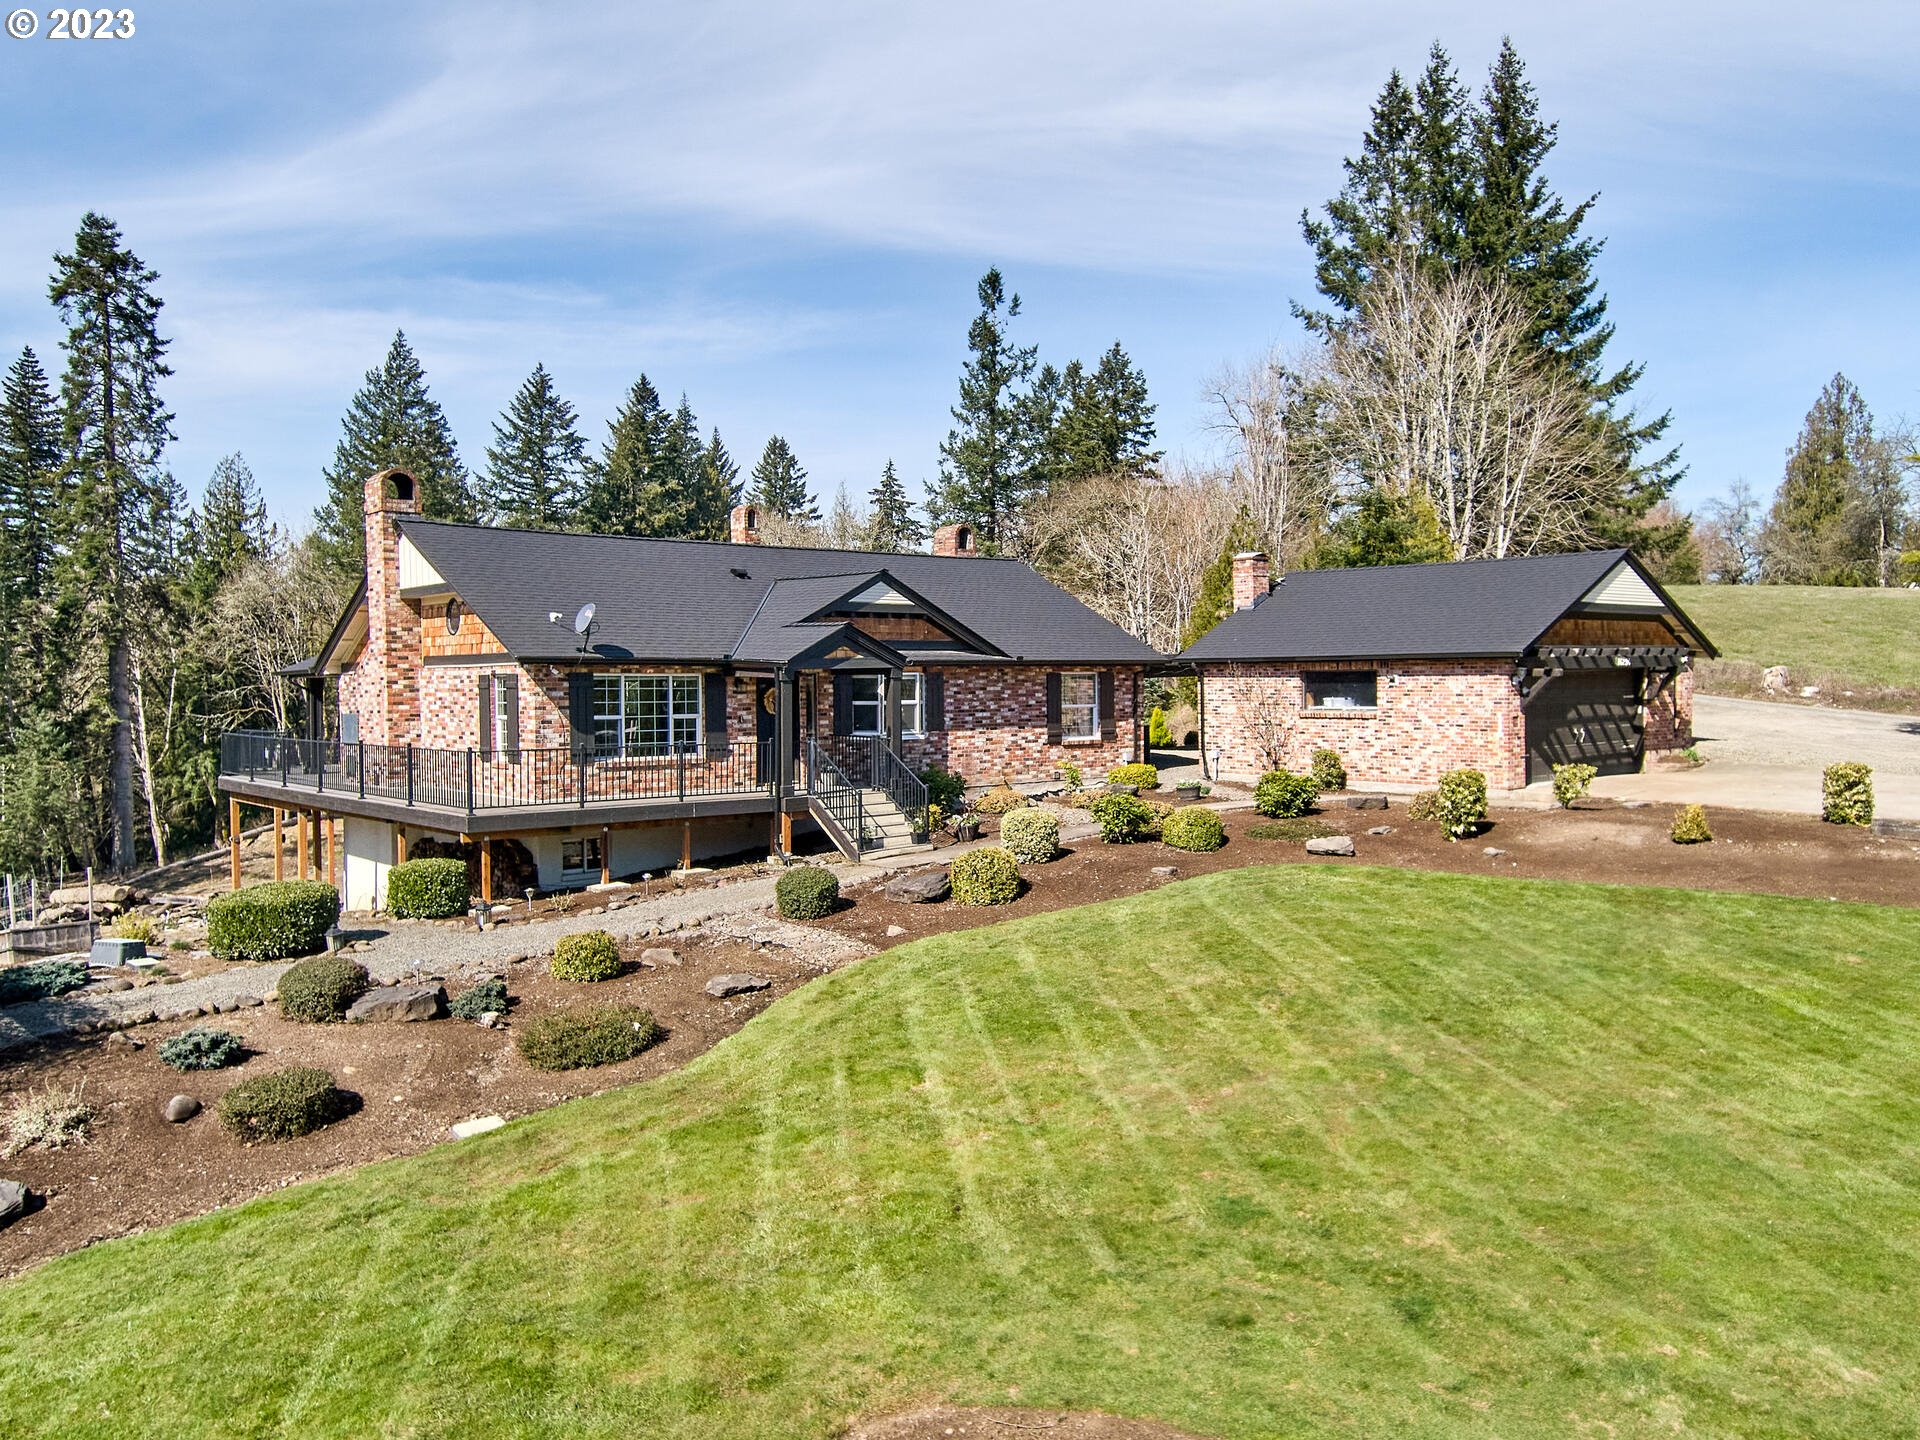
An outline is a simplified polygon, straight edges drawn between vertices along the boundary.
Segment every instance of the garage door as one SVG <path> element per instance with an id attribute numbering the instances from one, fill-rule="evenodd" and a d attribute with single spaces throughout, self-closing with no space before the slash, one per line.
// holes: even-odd
<path id="1" fill-rule="evenodd" d="M 1642 707 L 1637 695 L 1643 673 L 1636 669 L 1613 669 L 1569 672 L 1549 682 L 1527 708 L 1529 780 L 1551 779 L 1554 764 L 1581 763 L 1593 765 L 1601 775 L 1634 773 L 1640 768 L 1642 747 Z"/>

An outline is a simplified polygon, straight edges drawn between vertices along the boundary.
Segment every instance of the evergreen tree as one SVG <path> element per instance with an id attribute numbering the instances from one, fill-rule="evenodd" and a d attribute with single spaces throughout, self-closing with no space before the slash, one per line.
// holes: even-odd
<path id="1" fill-rule="evenodd" d="M 124 246 L 118 226 L 91 211 L 84 216 L 71 252 L 57 255 L 48 293 L 67 326 L 62 399 L 70 513 L 66 592 L 83 599 L 82 619 L 88 639 L 104 653 L 106 678 L 104 728 L 109 755 L 105 787 L 110 803 L 111 861 L 120 870 L 134 863 L 134 676 L 130 625 L 154 598 L 154 583 L 175 549 L 174 487 L 159 462 L 173 419 L 159 397 L 159 383 L 171 372 L 164 359 L 168 343 L 158 332 L 159 299 L 152 288 L 158 276 Z"/>
<path id="2" fill-rule="evenodd" d="M 1309 568 L 1320 569 L 1447 562 L 1458 559 L 1430 501 L 1417 490 L 1394 490 L 1379 485 L 1363 489 L 1311 551 L 1306 562 Z"/>
<path id="3" fill-rule="evenodd" d="M 750 498 L 767 514 L 803 523 L 820 523 L 821 516 L 816 500 L 806 484 L 807 475 L 783 437 L 776 435 L 769 439 L 761 456 L 751 472 Z"/>
<path id="4" fill-rule="evenodd" d="M 889 458 L 878 482 L 868 497 L 870 510 L 867 549 L 879 551 L 903 551 L 920 548 L 925 542 L 927 533 L 924 525 L 915 515 L 904 485 L 898 476 L 894 462 Z"/>
<path id="5" fill-rule="evenodd" d="M 244 458 L 237 451 L 218 462 L 208 481 L 202 501 L 189 524 L 191 540 L 186 549 L 188 561 L 182 587 L 188 607 L 196 618 L 211 604 L 220 587 L 247 563 L 268 554 L 274 537 L 261 493 Z"/>
<path id="6" fill-rule="evenodd" d="M 662 492 L 672 503 L 672 510 L 658 534 L 671 538 L 698 539 L 723 538 L 729 506 L 722 503 L 720 491 L 710 470 L 697 419 L 684 395 L 666 427 L 661 464 Z"/>
<path id="7" fill-rule="evenodd" d="M 387 468 L 402 468 L 417 478 L 423 512 L 428 518 L 470 522 L 480 518 L 477 503 L 444 412 L 429 394 L 423 371 L 403 332 L 397 332 L 381 367 L 366 372 L 361 390 L 352 398 L 332 464 L 324 473 L 329 498 L 315 513 L 318 544 L 330 567 L 345 580 L 356 581 L 364 571 L 364 483 L 369 476 Z"/>
<path id="8" fill-rule="evenodd" d="M 1146 380 L 1117 340 L 1090 375 L 1075 361 L 1063 377 L 1068 400 L 1059 417 L 1050 443 L 1057 479 L 1070 479 L 1099 474 L 1143 475 L 1155 469 L 1162 453 L 1151 448 L 1156 433 L 1155 408 L 1149 397 Z"/>
<path id="9" fill-rule="evenodd" d="M 695 508 L 696 532 L 690 538 L 725 540 L 729 537 L 731 512 L 740 502 L 744 490 L 738 465 L 732 458 L 715 427 L 702 455 L 700 498 Z"/>
<path id="10" fill-rule="evenodd" d="M 1200 584 L 1180 644 L 1182 649 L 1188 648 L 1209 632 L 1233 610 L 1233 558 L 1237 554 L 1257 549 L 1260 543 L 1257 526 L 1246 508 L 1241 507 L 1224 537 L 1220 552 L 1201 574 Z"/>
<path id="11" fill-rule="evenodd" d="M 679 520 L 679 502 L 663 486 L 662 466 L 670 420 L 651 381 L 642 373 L 609 424 L 609 433 L 600 463 L 586 483 L 577 516 L 581 528 L 596 533 L 643 536 L 665 533 Z"/>
<path id="12" fill-rule="evenodd" d="M 988 270 L 976 287 L 980 310 L 968 331 L 970 358 L 961 375 L 959 403 L 950 410 L 956 425 L 941 448 L 942 468 L 935 504 L 942 521 L 971 523 L 987 550 L 995 550 L 1012 541 L 1014 523 L 1032 487 L 1028 438 L 1034 429 L 1021 389 L 1034 371 L 1036 348 L 1013 345 L 1009 328 L 1020 312 L 1020 296 L 1008 294 L 998 268 Z"/>
<path id="13" fill-rule="evenodd" d="M 0 749 L 9 741 L 21 716 L 32 709 L 48 665 L 52 588 L 60 520 L 62 445 L 60 422 L 47 377 L 32 349 L 26 348 L 10 368 L 0 391 Z"/>
<path id="14" fill-rule="evenodd" d="M 572 405 L 560 396 L 543 364 L 538 364 L 495 426 L 495 443 L 487 451 L 490 498 L 498 522 L 513 528 L 563 529 L 573 521 L 586 467 L 585 443 L 576 430 L 576 413 Z"/>
<path id="15" fill-rule="evenodd" d="M 1843 374 L 1836 374 L 1820 392 L 1788 454 L 1784 476 L 1775 498 L 1762 539 L 1767 580 L 1777 583 L 1840 585 L 1869 583 L 1871 560 L 1854 523 L 1862 467 L 1876 451 L 1872 417 L 1861 394 Z"/>

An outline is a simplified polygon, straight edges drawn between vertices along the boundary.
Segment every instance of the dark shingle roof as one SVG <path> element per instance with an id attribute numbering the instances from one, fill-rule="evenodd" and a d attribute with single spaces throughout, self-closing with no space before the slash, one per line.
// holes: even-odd
<path id="1" fill-rule="evenodd" d="M 1162 657 L 1016 560 L 887 554 L 521 530 L 450 524 L 408 518 L 399 523 L 402 532 L 517 659 L 566 660 L 578 654 L 570 621 L 582 603 L 595 604 L 594 648 L 603 657 L 714 662 L 749 657 L 737 650 L 752 622 L 756 657 L 773 658 L 781 643 L 766 638 L 773 619 L 800 629 L 794 621 L 885 572 L 1012 660 L 1149 665 Z"/>
<path id="2" fill-rule="evenodd" d="M 1250 609 L 1231 613 L 1179 658 L 1211 661 L 1373 658 L 1517 657 L 1623 560 L 1632 563 L 1628 550 L 1616 550 L 1449 563 L 1288 572 L 1265 599 Z"/>

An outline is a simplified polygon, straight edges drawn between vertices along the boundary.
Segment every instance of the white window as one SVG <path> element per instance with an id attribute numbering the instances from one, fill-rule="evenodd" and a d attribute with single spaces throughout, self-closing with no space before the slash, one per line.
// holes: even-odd
<path id="1" fill-rule="evenodd" d="M 1062 674 L 1060 683 L 1061 711 L 1061 733 L 1065 740 L 1090 740 L 1099 738 L 1098 693 L 1099 678 L 1097 672 L 1071 672 Z"/>
<path id="2" fill-rule="evenodd" d="M 851 734 L 860 735 L 880 735 L 885 731 L 885 676 L 861 674 L 850 677 Z"/>
<path id="3" fill-rule="evenodd" d="M 638 675 L 607 674 L 594 677 L 593 743 L 595 756 L 626 758 L 669 756 L 677 752 L 696 754 L 701 742 L 701 676 L 690 674 L 660 674 Z"/>
<path id="4" fill-rule="evenodd" d="M 901 678 L 900 707 L 902 731 L 904 735 L 918 736 L 925 734 L 925 717 L 923 705 L 923 687 L 924 677 L 921 672 L 904 672 Z"/>
<path id="5" fill-rule="evenodd" d="M 517 680 L 513 677 L 495 676 L 491 685 L 492 711 L 489 721 L 490 744 L 489 753 L 496 757 L 508 755 L 518 750 L 519 744 L 518 736 L 514 733 L 514 704 Z"/>
<path id="6" fill-rule="evenodd" d="M 602 868 L 601 840 L 598 836 L 562 840 L 562 871 L 572 874 L 599 873 Z"/>

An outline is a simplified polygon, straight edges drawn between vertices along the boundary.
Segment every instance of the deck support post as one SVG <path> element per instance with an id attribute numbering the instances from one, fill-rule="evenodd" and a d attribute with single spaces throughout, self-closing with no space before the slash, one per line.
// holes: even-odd
<path id="1" fill-rule="evenodd" d="M 324 819 L 325 833 L 326 883 L 339 885 L 340 881 L 336 878 L 337 856 L 337 821 L 333 816 L 329 816 Z"/>
<path id="2" fill-rule="evenodd" d="M 484 837 L 480 840 L 479 860 L 481 900 L 490 907 L 493 902 L 493 880 L 491 846 L 491 840 Z"/>
<path id="3" fill-rule="evenodd" d="M 798 746 L 795 681 L 793 674 L 783 667 L 775 675 L 775 701 L 776 801 L 784 800 L 793 790 L 795 752 Z"/>
<path id="4" fill-rule="evenodd" d="M 279 881 L 284 879 L 283 811 L 278 807 L 273 807 L 273 879 Z"/>
<path id="5" fill-rule="evenodd" d="M 601 884 L 610 884 L 612 879 L 611 866 L 611 827 L 603 825 L 601 829 L 601 853 L 602 857 L 601 878 Z"/>
<path id="6" fill-rule="evenodd" d="M 396 825 L 394 830 L 395 846 L 395 865 L 406 863 L 408 856 L 408 848 L 407 839 L 403 827 Z"/>
<path id="7" fill-rule="evenodd" d="M 309 879 L 310 857 L 309 828 L 311 815 L 305 811 L 295 811 L 295 858 L 296 878 L 303 881 Z"/>
<path id="8" fill-rule="evenodd" d="M 228 841 L 231 890 L 238 891 L 242 886 L 241 823 L 241 806 L 237 797 L 230 796 L 228 821 L 229 829 Z"/>
<path id="9" fill-rule="evenodd" d="M 791 854 L 792 846 L 792 814 L 782 809 L 779 816 L 780 849 L 783 856 Z"/>
<path id="10" fill-rule="evenodd" d="M 691 870 L 692 866 L 692 825 L 691 820 L 683 821 L 682 853 L 681 868 L 683 872 Z"/>

